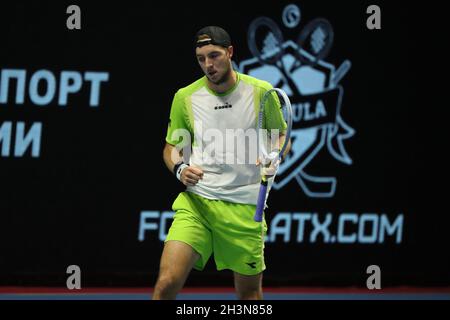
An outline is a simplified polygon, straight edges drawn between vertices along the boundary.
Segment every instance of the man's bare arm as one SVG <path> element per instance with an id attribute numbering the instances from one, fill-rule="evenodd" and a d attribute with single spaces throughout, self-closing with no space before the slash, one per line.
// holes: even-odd
<path id="1" fill-rule="evenodd" d="M 170 144 L 166 143 L 163 152 L 163 158 L 167 168 L 168 168 L 170 172 L 174 172 L 173 171 L 175 164 L 182 160 L 182 153 L 177 151 L 175 146 Z"/>
<path id="2" fill-rule="evenodd" d="M 288 154 L 291 148 L 291 140 L 289 140 L 285 150 L 282 156 L 283 159 L 285 159 L 287 154 Z M 283 144 L 284 144 L 286 136 L 285 134 L 280 134 L 279 137 L 279 143 L 280 149 Z"/>
<path id="3" fill-rule="evenodd" d="M 173 173 L 174 168 L 177 163 L 183 160 L 182 153 L 177 150 L 175 146 L 167 143 L 166 144 L 163 151 L 163 158 L 167 168 Z M 187 186 L 193 186 L 197 184 L 200 179 L 203 179 L 203 171 L 196 167 L 188 166 L 182 172 L 180 176 L 180 181 Z"/>

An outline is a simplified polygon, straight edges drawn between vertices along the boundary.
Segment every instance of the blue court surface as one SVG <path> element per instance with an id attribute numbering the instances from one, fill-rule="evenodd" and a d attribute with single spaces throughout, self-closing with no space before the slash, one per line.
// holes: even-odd
<path id="1" fill-rule="evenodd" d="M 425 288 L 419 287 L 403 287 L 383 288 L 379 290 L 372 290 L 350 287 L 342 288 L 296 287 L 294 288 L 288 287 L 282 288 L 264 288 L 264 299 L 267 300 L 450 300 L 450 287 Z M 63 288 L 47 288 L 41 287 L 37 288 L 19 287 L 0 287 L 0 300 L 150 300 L 152 294 L 153 288 L 83 288 L 79 290 L 70 290 Z M 182 300 L 236 300 L 233 288 L 207 288 L 186 288 L 178 295 L 177 299 Z"/>

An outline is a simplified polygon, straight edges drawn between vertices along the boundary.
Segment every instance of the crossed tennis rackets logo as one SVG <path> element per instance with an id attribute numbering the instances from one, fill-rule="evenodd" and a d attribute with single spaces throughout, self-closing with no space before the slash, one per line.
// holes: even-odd
<path id="1" fill-rule="evenodd" d="M 351 67 L 351 62 L 347 59 L 337 68 L 332 64 L 325 61 L 333 44 L 334 32 L 330 23 L 324 18 L 314 19 L 304 26 L 295 41 L 290 39 L 285 40 L 279 26 L 269 17 L 259 17 L 252 22 L 248 29 L 248 45 L 253 58 L 242 61 L 234 67 L 242 72 L 270 82 L 273 86 L 283 89 L 288 95 L 291 101 L 293 110 L 293 126 L 291 136 L 292 145 L 290 153 L 280 167 L 273 188 L 280 189 L 294 179 L 308 197 L 333 197 L 336 190 L 337 178 L 330 176 L 315 176 L 307 173 L 308 166 L 322 149 L 326 146 L 331 156 L 344 164 L 351 165 L 352 160 L 346 151 L 343 142 L 355 134 L 355 130 L 345 123 L 340 112 L 344 91 L 343 87 L 339 83 Z M 283 21 L 288 28 L 298 25 L 300 17 L 300 9 L 295 5 L 290 5 L 285 8 L 283 15 Z"/>

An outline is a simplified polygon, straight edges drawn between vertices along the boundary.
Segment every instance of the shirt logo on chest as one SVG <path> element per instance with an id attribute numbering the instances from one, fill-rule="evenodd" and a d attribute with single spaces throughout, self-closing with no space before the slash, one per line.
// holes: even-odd
<path id="1" fill-rule="evenodd" d="M 227 102 L 223 105 L 218 105 L 214 107 L 215 110 L 224 109 L 232 108 L 232 104 L 231 104 Z"/>

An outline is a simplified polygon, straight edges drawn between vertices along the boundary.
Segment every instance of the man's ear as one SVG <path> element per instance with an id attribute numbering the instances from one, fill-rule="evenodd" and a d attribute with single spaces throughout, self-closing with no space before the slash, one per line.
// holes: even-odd
<path id="1" fill-rule="evenodd" d="M 230 59 L 233 55 L 234 50 L 233 46 L 229 46 L 227 49 L 228 52 L 230 56 Z"/>

